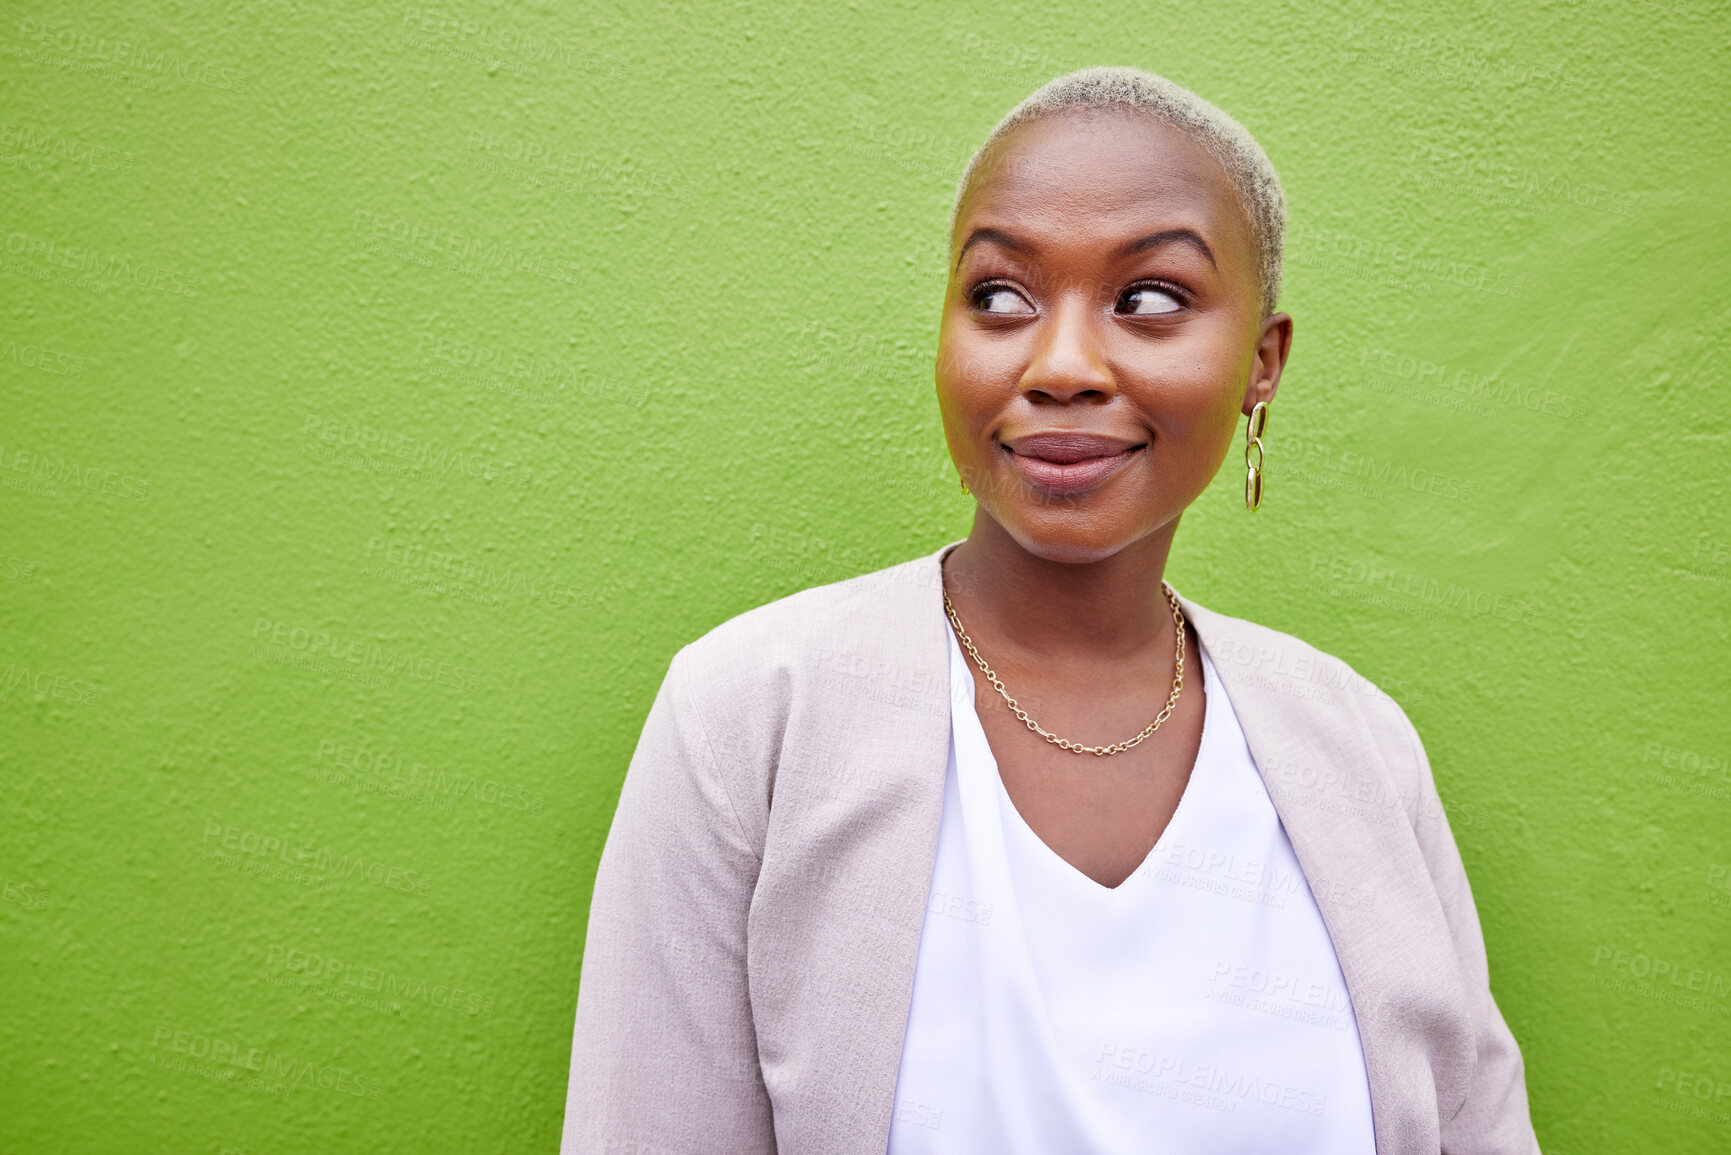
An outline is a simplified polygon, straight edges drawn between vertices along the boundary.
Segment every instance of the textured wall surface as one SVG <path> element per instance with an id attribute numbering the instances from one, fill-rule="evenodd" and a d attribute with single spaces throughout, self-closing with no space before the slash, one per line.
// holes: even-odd
<path id="1" fill-rule="evenodd" d="M 671 653 L 720 620 L 779 595 L 923 553 L 967 531 L 930 391 L 946 214 L 959 167 L 996 118 L 1041 80 L 1086 63 L 1136 63 L 1195 87 L 1256 130 L 1284 177 L 1294 220 L 1285 307 L 1298 319 L 1294 356 L 1268 427 L 1268 500 L 1252 519 L 1231 466 L 1185 521 L 1172 577 L 1191 596 L 1335 651 L 1402 701 L 1426 740 L 1481 907 L 1496 992 L 1528 1059 L 1535 1124 L 1549 1152 L 1731 1151 L 1731 769 L 1727 400 L 1717 391 L 1726 353 L 1728 18 L 1722 4 L 1646 0 L 1497 4 L 874 4 L 118 5 L 10 4 L 0 34 L 0 978 L 0 1150 L 30 1152 L 554 1151 L 590 884 L 630 749 Z"/>

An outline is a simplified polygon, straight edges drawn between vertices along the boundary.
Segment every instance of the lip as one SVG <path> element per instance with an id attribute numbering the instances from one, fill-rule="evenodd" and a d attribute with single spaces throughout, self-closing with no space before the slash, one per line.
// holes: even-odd
<path id="1" fill-rule="evenodd" d="M 1031 487 L 1050 495 L 1073 496 L 1095 488 L 1126 465 L 1146 446 L 1146 442 L 1078 431 L 1052 431 L 1009 439 L 1001 443 L 1015 468 Z"/>

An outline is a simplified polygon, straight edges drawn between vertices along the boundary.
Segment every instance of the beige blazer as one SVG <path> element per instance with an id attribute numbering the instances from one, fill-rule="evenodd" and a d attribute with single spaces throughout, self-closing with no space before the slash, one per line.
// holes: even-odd
<path id="1" fill-rule="evenodd" d="M 676 653 L 645 723 L 598 866 L 582 965 L 562 1152 L 637 1155 L 884 1155 L 938 835 L 949 741 L 951 698 L 940 558 L 950 547 L 876 573 L 795 594 L 732 619 Z M 1466 877 L 1417 734 L 1397 704 L 1340 661 L 1278 632 L 1180 601 L 1218 672 L 1331 935 L 1357 1021 L 1369 1079 L 1378 1153 L 1535 1153 L 1520 1052 L 1490 993 L 1481 931 Z"/>

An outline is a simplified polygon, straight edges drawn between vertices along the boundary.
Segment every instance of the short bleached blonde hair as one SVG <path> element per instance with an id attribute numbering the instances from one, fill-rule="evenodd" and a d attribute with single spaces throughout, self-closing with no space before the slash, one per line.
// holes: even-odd
<path id="1" fill-rule="evenodd" d="M 1199 144 L 1222 165 L 1249 220 L 1258 257 L 1258 284 L 1264 316 L 1274 312 L 1281 288 L 1286 211 L 1284 192 L 1271 162 L 1250 132 L 1224 111 L 1185 88 L 1149 71 L 1127 67 L 1092 67 L 1061 76 L 1043 85 L 1008 112 L 970 159 L 959 181 L 949 221 L 952 234 L 966 190 L 985 154 L 997 141 L 1022 124 L 1058 112 L 1123 108 L 1147 114 L 1181 132 Z"/>

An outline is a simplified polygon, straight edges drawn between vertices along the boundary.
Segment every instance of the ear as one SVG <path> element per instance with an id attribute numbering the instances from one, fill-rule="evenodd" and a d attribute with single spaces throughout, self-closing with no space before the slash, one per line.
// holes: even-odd
<path id="1" fill-rule="evenodd" d="M 1263 323 L 1255 349 L 1247 381 L 1241 412 L 1248 417 L 1257 402 L 1272 402 L 1290 351 L 1293 334 L 1293 321 L 1289 314 L 1277 313 L 1268 317 Z"/>

